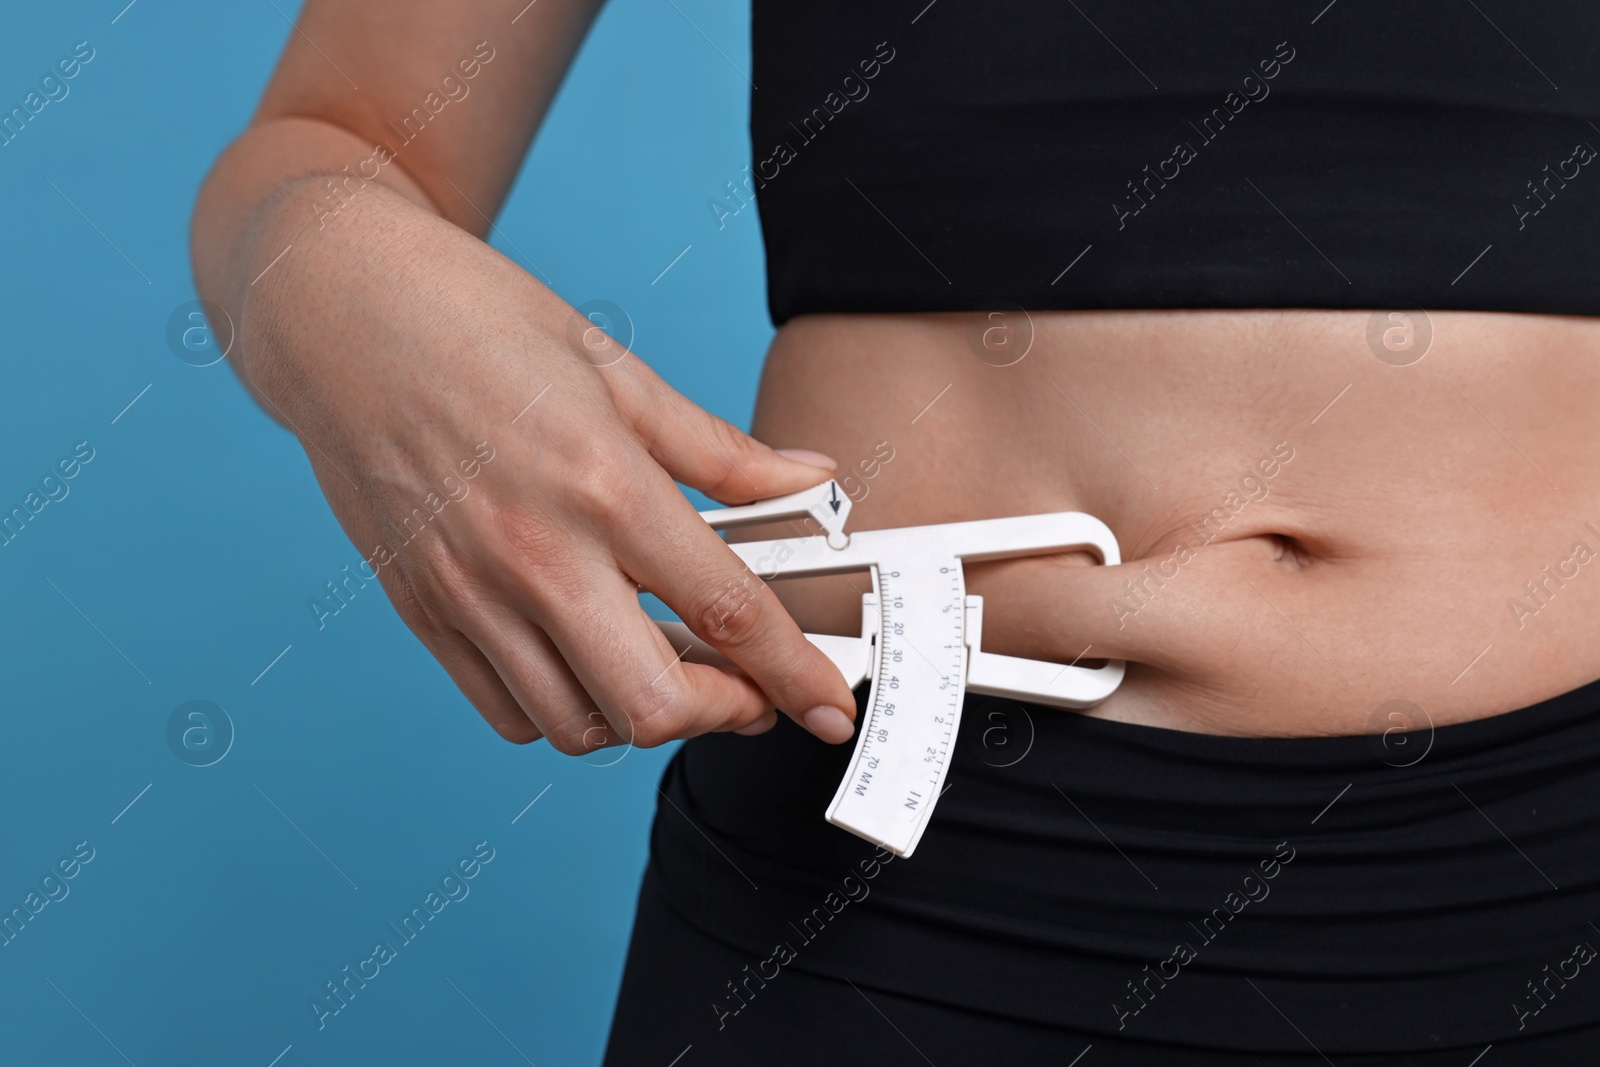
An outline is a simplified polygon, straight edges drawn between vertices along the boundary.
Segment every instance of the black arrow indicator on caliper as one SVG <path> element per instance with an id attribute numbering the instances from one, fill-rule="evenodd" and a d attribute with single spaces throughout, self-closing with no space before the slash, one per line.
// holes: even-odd
<path id="1" fill-rule="evenodd" d="M 838 499 L 837 490 L 837 482 L 831 482 L 832 498 L 829 502 L 834 513 L 837 514 L 840 508 L 842 502 Z"/>

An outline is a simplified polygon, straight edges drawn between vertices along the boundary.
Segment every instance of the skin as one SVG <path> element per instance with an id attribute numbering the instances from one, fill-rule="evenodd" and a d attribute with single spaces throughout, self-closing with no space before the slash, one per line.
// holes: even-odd
<path id="1" fill-rule="evenodd" d="M 752 437 L 703 412 L 482 239 L 599 4 L 588 0 L 470 0 L 445 7 L 416 0 L 309 0 L 250 127 L 219 159 L 196 204 L 191 245 L 199 289 L 238 325 L 233 365 L 265 409 L 299 436 L 329 504 L 358 549 L 381 543 L 485 442 L 493 450 L 468 495 L 429 524 L 433 531 L 375 567 L 399 614 L 500 736 L 578 754 L 623 741 L 646 746 L 717 730 L 763 731 L 781 710 L 833 743 L 849 739 L 854 702 L 844 680 L 801 632 L 857 632 L 862 575 L 760 583 L 693 511 L 674 479 L 733 505 L 823 482 L 837 457 L 857 502 L 852 529 L 1064 510 L 1088 510 L 1117 532 L 1126 564 L 1105 568 L 1076 553 L 968 567 L 968 591 L 987 597 L 985 649 L 1058 661 L 1128 659 L 1123 688 L 1088 714 L 1194 731 L 1278 736 L 1379 732 L 1397 725 L 1377 708 L 1405 698 L 1438 725 L 1521 707 L 1600 676 L 1600 564 L 1583 568 L 1518 624 L 1505 605 L 1583 539 L 1600 550 L 1600 459 L 1589 431 L 1600 395 L 1593 323 L 1568 317 L 1435 313 L 1430 353 L 1407 368 L 1381 363 L 1367 347 L 1365 311 L 1034 313 L 1026 357 L 1009 365 L 974 340 L 973 315 L 805 316 L 780 329 L 767 360 Z M 638 588 L 652 590 L 735 666 L 685 663 L 638 607 Z M 449 71 L 471 92 L 406 145 L 388 124 L 410 113 Z M 1220 529 L 1159 588 L 1142 572 L 1171 556 L 1191 519 L 1221 505 Z M 1226 495 L 1252 472 L 1266 495 L 1230 512 Z M 469 80 L 458 66 L 482 41 L 494 51 Z M 1294 452 L 1266 479 L 1257 466 L 1282 441 Z M 373 161 L 377 143 L 398 147 L 393 159 Z"/>
<path id="2" fill-rule="evenodd" d="M 1432 312 L 1432 348 L 1409 367 L 1380 362 L 1368 346 L 1366 311 L 1208 311 L 1032 313 L 1033 346 L 1017 364 L 996 367 L 1002 353 L 974 356 L 970 315 L 814 317 L 789 323 L 773 343 L 753 429 L 763 439 L 824 449 L 838 458 L 855 502 L 853 529 L 1067 510 L 1088 511 L 1117 533 L 1124 564 L 1105 568 L 1079 554 L 967 565 L 967 591 L 985 596 L 985 649 L 1064 663 L 1101 657 L 1131 661 L 1120 690 L 1084 714 L 1181 730 L 1253 736 L 1353 735 L 1445 725 L 1527 706 L 1600 678 L 1600 557 L 1585 565 L 1573 558 L 1577 541 L 1599 554 L 1600 468 L 1594 428 L 1600 401 L 1597 323 L 1577 317 Z M 792 579 L 776 588 L 807 632 L 858 632 L 863 576 Z M 877 441 L 888 441 L 895 458 L 872 467 Z M 1194 551 L 1187 564 L 1173 554 L 1180 542 Z M 1293 458 L 1272 464 L 1279 442 Z M 1395 717 L 1397 699 L 1416 705 Z"/>

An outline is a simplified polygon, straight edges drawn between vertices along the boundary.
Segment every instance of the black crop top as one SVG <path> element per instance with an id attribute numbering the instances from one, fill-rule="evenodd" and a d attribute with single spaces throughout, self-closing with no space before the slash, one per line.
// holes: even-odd
<path id="1" fill-rule="evenodd" d="M 1156 3 L 1145 0 L 754 0 L 751 173 L 766 245 L 770 313 L 776 323 L 811 312 L 1220 307 L 1418 308 L 1600 314 L 1600 164 L 1600 6 L 1583 0 L 1402 2 L 1341 0 Z"/>

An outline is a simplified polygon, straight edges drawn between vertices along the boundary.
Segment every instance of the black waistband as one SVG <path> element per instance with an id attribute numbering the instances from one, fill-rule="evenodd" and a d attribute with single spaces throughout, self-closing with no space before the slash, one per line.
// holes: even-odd
<path id="1" fill-rule="evenodd" d="M 786 723 L 760 739 L 718 735 L 688 741 L 670 764 L 662 788 L 679 810 L 664 805 L 653 834 L 652 867 L 672 905 L 703 930 L 750 953 L 753 966 L 785 944 L 800 969 L 999 1016 L 1202 1048 L 1303 1053 L 1308 1038 L 1325 1053 L 1477 1047 L 1524 1032 L 1550 1032 L 1600 1022 L 1600 970 L 1583 957 L 1600 945 L 1600 685 L 1600 681 L 1528 708 L 1473 722 L 1388 738 L 1242 739 L 1138 727 L 1010 701 L 969 697 L 946 792 L 914 857 L 895 860 L 823 820 L 850 751 L 822 745 Z"/>

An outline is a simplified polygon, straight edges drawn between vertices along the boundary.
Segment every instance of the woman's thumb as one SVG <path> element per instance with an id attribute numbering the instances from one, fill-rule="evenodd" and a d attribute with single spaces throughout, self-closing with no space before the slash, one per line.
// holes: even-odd
<path id="1" fill-rule="evenodd" d="M 612 383 L 612 397 L 654 459 L 675 479 L 724 504 L 740 504 L 798 491 L 824 482 L 838 466 L 830 457 L 805 449 L 773 449 L 705 410 L 671 388 L 637 357 L 630 355 L 609 369 L 622 371 Z"/>

